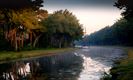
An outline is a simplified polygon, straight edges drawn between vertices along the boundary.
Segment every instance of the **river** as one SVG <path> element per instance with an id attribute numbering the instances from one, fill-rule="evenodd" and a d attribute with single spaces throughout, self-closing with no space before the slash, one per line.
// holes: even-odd
<path id="1" fill-rule="evenodd" d="M 121 47 L 103 47 L 91 46 L 87 48 L 78 49 L 72 52 L 65 52 L 61 54 L 50 56 L 44 56 L 37 58 L 32 58 L 23 60 L 19 60 L 10 62 L 2 63 L 0 65 L 0 80 L 100 80 L 100 79 L 104 74 L 106 72 L 108 74 L 110 70 L 114 63 L 113 62 L 123 57 L 123 53 L 124 54 L 127 52 Z"/>

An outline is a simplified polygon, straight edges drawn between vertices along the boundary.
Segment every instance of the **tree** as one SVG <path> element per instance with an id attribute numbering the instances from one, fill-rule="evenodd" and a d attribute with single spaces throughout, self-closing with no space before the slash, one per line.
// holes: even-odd
<path id="1" fill-rule="evenodd" d="M 95 32 L 84 38 L 82 43 L 84 44 L 93 45 L 117 45 L 132 46 L 133 44 L 132 33 L 133 35 L 133 24 L 131 20 L 131 22 L 123 18 L 122 18 L 116 22 L 111 26 L 106 27 L 96 32 Z"/>
<path id="2" fill-rule="evenodd" d="M 46 26 L 48 37 L 49 45 L 53 46 L 54 47 L 64 47 L 71 44 L 73 41 L 73 40 L 81 38 L 82 34 L 83 36 L 83 31 L 82 26 L 79 22 L 75 15 L 74 15 L 70 12 L 67 10 L 58 10 L 60 11 L 55 11 L 54 13 L 49 15 L 49 16 L 46 20 L 42 21 L 42 23 L 45 27 Z"/>
<path id="3" fill-rule="evenodd" d="M 42 6 L 43 0 L 15 0 L 11 1 L 7 0 L 4 0 L 0 1 L 0 14 L 2 14 L 2 18 L 1 21 L 3 25 L 3 31 L 5 35 L 5 38 L 12 44 L 10 45 L 16 49 L 14 50 L 17 50 L 22 47 L 23 47 L 24 36 L 24 32 L 27 31 L 29 34 L 30 32 L 31 39 L 30 39 L 32 42 L 32 37 L 33 31 L 38 30 L 43 30 L 40 28 L 42 28 L 39 24 L 39 22 L 37 18 L 37 14 L 36 13 L 41 6 Z"/>
<path id="4" fill-rule="evenodd" d="M 115 4 L 116 7 L 122 10 L 123 10 L 122 15 L 127 19 L 131 18 L 132 17 L 133 19 L 133 1 L 131 0 L 117 0 Z"/>

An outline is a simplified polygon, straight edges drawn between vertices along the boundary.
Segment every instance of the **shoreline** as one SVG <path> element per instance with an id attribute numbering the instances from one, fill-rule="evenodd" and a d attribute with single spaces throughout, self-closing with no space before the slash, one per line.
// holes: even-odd
<path id="1" fill-rule="evenodd" d="M 76 50 L 76 48 L 58 48 L 54 49 L 45 49 L 37 50 L 23 51 L 18 52 L 8 51 L 0 52 L 0 64 L 3 63 L 10 62 L 18 60 L 23 60 L 27 59 L 31 58 L 29 59 L 36 58 L 37 58 L 45 56 L 51 56 L 61 54 L 66 52 L 70 52 Z"/>
<path id="2" fill-rule="evenodd" d="M 131 47 L 130 47 L 126 49 L 127 51 L 127 52 L 126 56 L 119 60 L 115 62 L 115 66 L 113 66 L 110 70 L 110 74 L 109 75 L 105 75 L 103 79 L 101 80 L 132 80 L 133 78 L 133 70 L 132 72 L 133 68 L 133 48 Z"/>

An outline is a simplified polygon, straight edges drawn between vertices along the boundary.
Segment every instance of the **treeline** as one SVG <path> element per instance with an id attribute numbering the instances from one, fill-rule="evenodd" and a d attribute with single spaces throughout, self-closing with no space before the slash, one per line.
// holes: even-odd
<path id="1" fill-rule="evenodd" d="M 128 45 L 133 46 L 133 37 L 132 39 L 133 31 L 133 0 L 117 0 L 115 4 L 115 6 L 124 11 L 122 11 L 122 16 L 125 18 L 117 22 L 114 26 L 118 26 L 116 27 L 117 33 L 116 37 L 117 35 L 119 40 L 118 42 L 120 42 L 120 45 Z M 132 73 L 133 65 L 133 50 L 132 48 L 128 48 L 126 52 L 128 53 L 126 54 L 127 56 L 121 60 L 116 61 L 116 63 L 114 67 L 110 70 L 110 75 L 105 76 L 102 80 L 133 80 L 133 73 L 132 75 L 133 71 Z M 124 20 L 125 19 L 127 20 Z"/>
<path id="2" fill-rule="evenodd" d="M 123 10 L 121 14 L 124 17 L 122 18 L 116 22 L 111 26 L 108 26 L 100 30 L 89 35 L 84 37 L 82 41 L 79 42 L 80 44 L 85 45 L 120 45 L 129 46 L 133 46 L 133 37 L 132 39 L 133 31 L 133 1 L 129 0 L 116 0 L 115 4 L 113 5 L 116 7 L 120 9 L 121 10 Z"/>
<path id="3" fill-rule="evenodd" d="M 109 26 L 108 26 L 96 32 L 91 34 L 88 36 L 87 36 L 83 39 L 83 43 L 81 44 L 94 45 L 119 45 L 132 46 L 133 44 L 133 37 L 132 39 L 133 31 L 133 25 L 132 21 L 128 21 L 125 19 L 121 19 L 119 20 L 115 23 L 113 24 L 115 25 Z"/>
<path id="4" fill-rule="evenodd" d="M 12 1 L 4 0 L 6 1 L 0 1 L 0 43 L 0 50 L 14 50 L 16 51 L 25 49 L 42 48 L 53 47 L 51 48 L 57 47 L 55 48 L 69 47 L 73 45 L 73 41 L 76 40 L 80 39 L 82 37 L 83 33 L 82 25 L 79 22 L 75 15 L 74 15 L 70 12 L 67 10 L 63 10 L 55 11 L 54 13 L 50 14 L 49 15 L 47 10 L 43 10 L 41 9 L 43 1 L 44 0 L 19 0 L 21 1 L 14 0 L 15 3 L 10 2 Z"/>

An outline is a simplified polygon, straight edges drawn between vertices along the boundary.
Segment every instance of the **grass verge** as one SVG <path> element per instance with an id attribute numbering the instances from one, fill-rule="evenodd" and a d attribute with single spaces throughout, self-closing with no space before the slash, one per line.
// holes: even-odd
<path id="1" fill-rule="evenodd" d="M 133 80 L 133 48 L 132 48 L 128 49 L 128 51 L 127 58 L 120 60 L 116 66 L 111 69 L 111 73 L 112 77 L 103 79 L 106 80 Z"/>
<path id="2" fill-rule="evenodd" d="M 24 51 L 16 52 L 10 51 L 6 51 L 0 52 L 0 62 L 7 61 L 15 60 L 18 59 L 27 58 L 36 57 L 47 56 L 54 55 L 68 51 L 76 50 L 73 48 L 59 48 L 57 49 L 42 49 L 38 50 Z"/>

